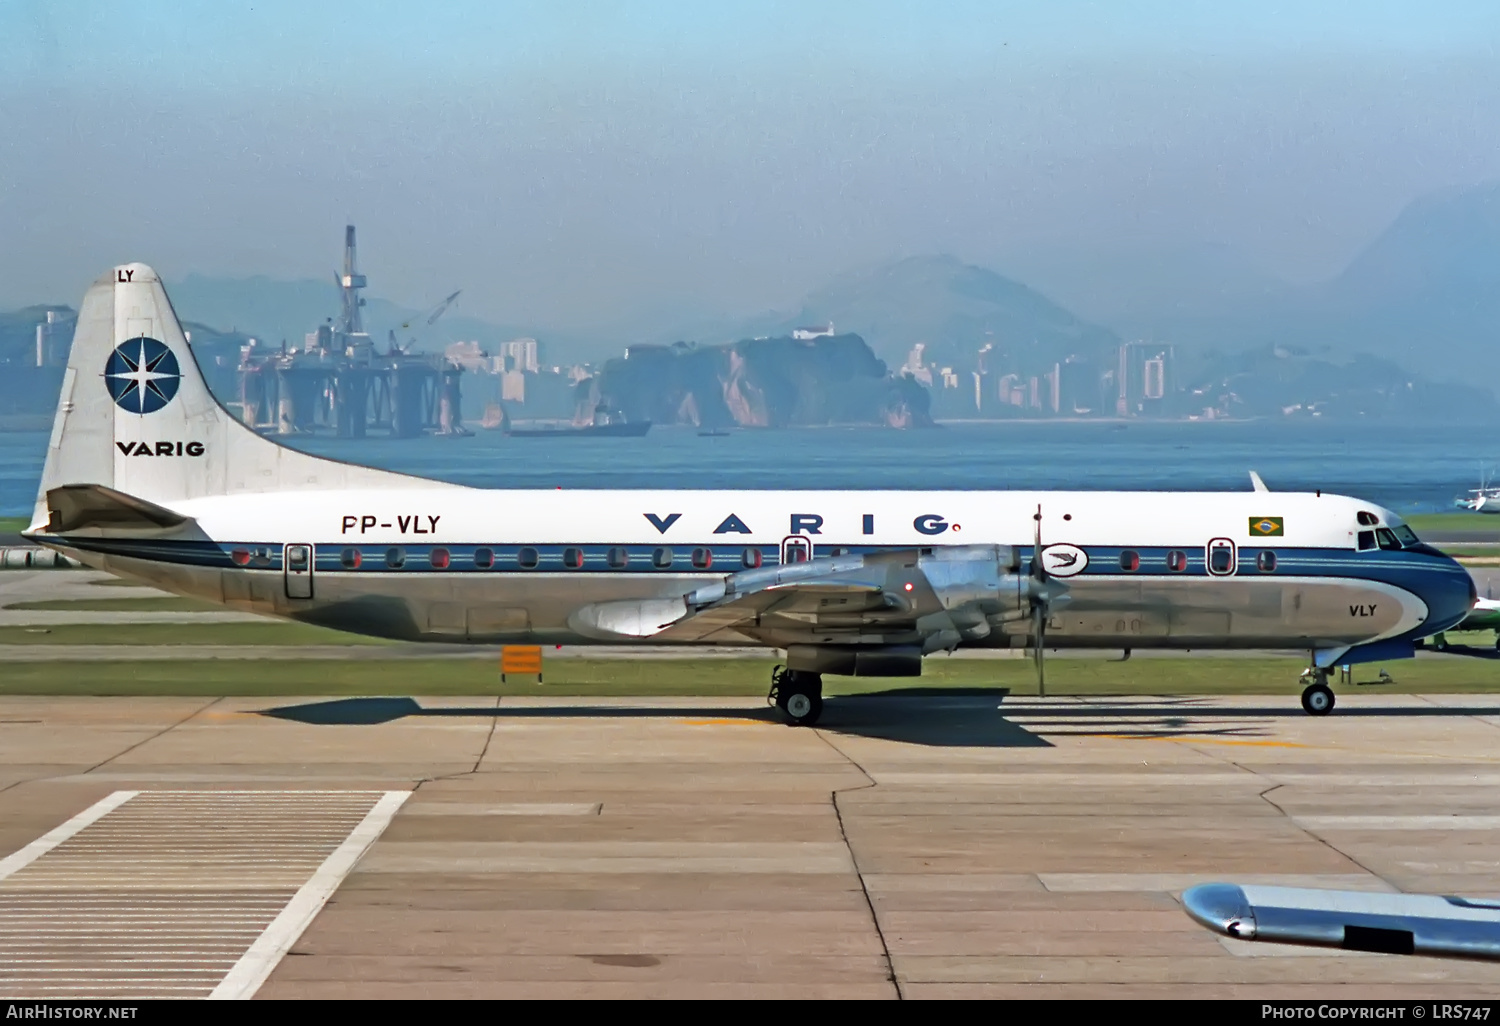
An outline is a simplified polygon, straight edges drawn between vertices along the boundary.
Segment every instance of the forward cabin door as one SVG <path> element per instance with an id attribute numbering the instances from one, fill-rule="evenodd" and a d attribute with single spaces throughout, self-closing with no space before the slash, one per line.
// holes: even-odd
<path id="1" fill-rule="evenodd" d="M 308 544 L 297 543 L 285 545 L 283 559 L 286 596 L 291 599 L 311 599 L 313 595 L 313 547 Z"/>

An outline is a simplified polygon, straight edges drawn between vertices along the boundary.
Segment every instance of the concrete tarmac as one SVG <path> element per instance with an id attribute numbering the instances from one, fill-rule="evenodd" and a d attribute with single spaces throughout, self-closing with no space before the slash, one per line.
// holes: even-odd
<path id="1" fill-rule="evenodd" d="M 15 852 L 112 793 L 135 789 L 224 820 L 195 834 L 192 859 L 213 861 L 216 830 L 234 831 L 233 792 L 251 792 L 270 844 L 278 792 L 413 792 L 258 990 L 258 997 L 1001 997 L 1500 998 L 1500 964 L 1333 952 L 1221 940 L 1187 920 L 1177 900 L 1185 886 L 1216 880 L 1484 896 L 1500 893 L 1500 697 L 1343 694 L 1332 717 L 1307 718 L 1292 698 L 1040 699 L 971 692 L 831 699 L 819 729 L 788 729 L 755 700 L 0 698 L 0 853 Z M 56 959 L 83 965 L 100 950 L 86 934 L 92 890 L 80 890 Z M 194 879 L 153 882 L 154 916 L 176 916 L 174 888 L 233 910 Z M 127 887 L 131 876 L 103 833 L 83 850 L 119 868 L 97 885 Z M 40 906 L 24 906 L 7 936 L 24 950 Z M 163 843 L 141 817 L 123 844 Z M 225 965 L 251 941 L 220 932 Z M 24 873 L 0 882 L 0 906 L 13 898 Z M 221 969 L 197 967 L 208 987 Z M 255 837 L 239 832 L 235 859 Z"/>

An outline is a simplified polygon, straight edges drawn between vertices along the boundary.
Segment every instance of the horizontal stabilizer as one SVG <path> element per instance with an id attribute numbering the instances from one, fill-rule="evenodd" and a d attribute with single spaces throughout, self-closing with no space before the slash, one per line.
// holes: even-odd
<path id="1" fill-rule="evenodd" d="M 1449 896 L 1361 892 L 1220 883 L 1195 886 L 1182 894 L 1184 911 L 1201 925 L 1230 938 L 1389 953 L 1500 960 L 1500 905 L 1493 899 L 1467 899 Z"/>
<path id="2" fill-rule="evenodd" d="M 122 532 L 165 532 L 179 528 L 190 522 L 190 518 L 128 494 L 97 484 L 74 484 L 47 489 L 46 496 L 49 518 L 46 529 L 49 534 L 64 535 L 93 530 L 105 533 Z"/>

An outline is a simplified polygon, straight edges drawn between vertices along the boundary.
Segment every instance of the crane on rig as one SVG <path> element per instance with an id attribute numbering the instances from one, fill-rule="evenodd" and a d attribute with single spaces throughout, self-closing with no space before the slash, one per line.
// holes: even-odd
<path id="1" fill-rule="evenodd" d="M 461 293 L 460 289 L 447 297 L 427 314 L 424 322 L 429 326 L 433 325 Z M 401 329 L 405 330 L 418 319 L 414 317 L 401 325 Z"/>

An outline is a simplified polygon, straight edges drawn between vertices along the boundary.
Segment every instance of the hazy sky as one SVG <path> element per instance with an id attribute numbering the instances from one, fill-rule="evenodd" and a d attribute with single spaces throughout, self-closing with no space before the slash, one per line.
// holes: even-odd
<path id="1" fill-rule="evenodd" d="M 1215 250 L 1296 282 L 1331 276 L 1417 194 L 1500 176 L 1500 3 L 1476 2 L 1164 2 L 932 3 L 396 3 L 0 1 L 0 306 L 78 299 L 86 283 L 118 260 L 145 259 L 172 279 L 191 273 L 326 278 L 336 265 L 345 220 L 356 222 L 373 293 L 421 307 L 463 287 L 465 314 L 573 328 L 661 310 L 736 314 L 789 306 L 836 272 L 896 256 L 945 251 L 1042 284 L 1062 297 L 1142 258 Z"/>

